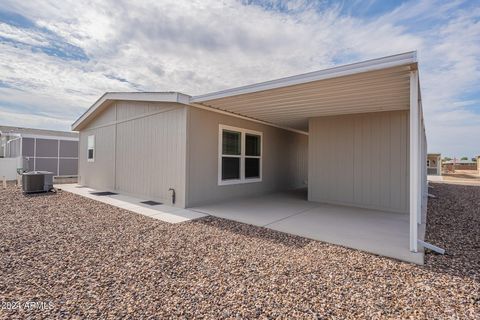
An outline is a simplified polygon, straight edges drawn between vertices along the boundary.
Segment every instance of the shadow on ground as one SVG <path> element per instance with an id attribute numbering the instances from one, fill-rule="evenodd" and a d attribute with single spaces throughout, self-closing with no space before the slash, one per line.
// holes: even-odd
<path id="1" fill-rule="evenodd" d="M 268 241 L 273 243 L 295 248 L 303 248 L 314 240 L 288 234 L 261 227 L 243 223 L 236 222 L 216 217 L 208 216 L 206 217 L 194 220 L 188 223 L 200 224 L 221 229 L 228 232 L 234 233 L 238 235 L 255 238 Z"/>

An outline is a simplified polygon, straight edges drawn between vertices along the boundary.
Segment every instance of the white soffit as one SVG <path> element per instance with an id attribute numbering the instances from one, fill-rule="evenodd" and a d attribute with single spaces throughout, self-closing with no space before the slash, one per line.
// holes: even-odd
<path id="1" fill-rule="evenodd" d="M 194 97 L 189 100 L 192 105 L 198 104 L 285 127 L 308 132 L 308 118 L 322 116 L 384 111 L 403 110 L 409 109 L 410 97 L 409 83 L 410 79 L 410 71 L 417 68 L 416 53 L 411 52 L 402 54 L 333 68 L 291 77 L 275 80 Z"/>

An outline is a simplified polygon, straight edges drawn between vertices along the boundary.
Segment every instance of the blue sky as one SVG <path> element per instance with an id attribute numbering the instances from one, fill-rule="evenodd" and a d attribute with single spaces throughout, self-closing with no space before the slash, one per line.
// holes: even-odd
<path id="1" fill-rule="evenodd" d="M 71 123 L 105 91 L 178 91 L 193 95 L 320 69 L 346 63 L 414 50 L 418 51 L 425 119 L 430 151 L 440 152 L 451 157 L 467 155 L 471 157 L 480 153 L 480 4 L 476 1 L 393 1 L 377 0 L 325 1 L 229 1 L 204 0 L 200 1 L 118 1 L 108 0 L 91 2 L 73 1 L 20 1 L 0 0 L 0 124 L 68 130 Z"/>

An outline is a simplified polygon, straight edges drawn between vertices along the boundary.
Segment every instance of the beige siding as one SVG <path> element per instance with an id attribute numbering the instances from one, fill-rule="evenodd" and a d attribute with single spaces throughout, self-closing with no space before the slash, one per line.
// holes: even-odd
<path id="1" fill-rule="evenodd" d="M 308 136 L 230 116 L 195 108 L 189 108 L 188 121 L 188 153 L 187 206 L 192 206 L 246 196 L 305 186 L 307 175 L 307 150 Z M 262 182 L 218 186 L 218 136 L 220 124 L 263 132 L 263 156 L 262 161 L 263 167 Z"/>
<path id="2" fill-rule="evenodd" d="M 408 212 L 408 111 L 403 111 L 311 118 L 309 124 L 309 200 L 404 212 Z"/>
<path id="3" fill-rule="evenodd" d="M 114 168 L 112 164 L 114 163 L 115 127 L 114 125 L 100 127 L 80 131 L 79 156 L 79 178 L 80 184 L 95 188 L 113 190 L 114 188 Z M 95 149 L 94 162 L 87 162 L 87 140 L 89 135 L 95 135 Z"/>
<path id="4" fill-rule="evenodd" d="M 146 195 L 151 198 L 160 199 L 166 203 L 170 203 L 171 192 L 167 191 L 170 187 L 176 189 L 177 201 L 183 207 L 185 200 L 185 126 L 185 108 L 177 108 L 171 111 L 117 124 L 117 134 L 116 189 L 132 194 Z"/>
<path id="5" fill-rule="evenodd" d="M 157 113 L 162 113 L 171 110 L 176 110 L 179 108 L 179 104 L 169 103 L 160 103 L 129 101 L 116 101 L 116 107 L 117 119 L 119 122 L 123 121 L 130 120 L 147 115 L 151 115 Z"/>
<path id="6" fill-rule="evenodd" d="M 168 103 L 128 102 L 120 101 L 113 104 L 103 112 L 80 133 L 80 180 L 82 184 L 95 188 L 115 190 L 125 193 L 163 202 L 167 204 L 171 204 L 171 192 L 167 191 L 171 187 L 175 189 L 177 197 L 176 206 L 185 207 L 185 181 L 186 145 L 185 141 L 186 129 L 186 107 L 179 104 Z M 95 134 L 95 162 L 86 162 L 86 139 L 89 134 Z"/>
<path id="7" fill-rule="evenodd" d="M 107 105 L 104 110 L 93 119 L 91 121 L 88 125 L 84 130 L 86 130 L 89 128 L 93 128 L 101 126 L 109 125 L 113 125 L 115 122 L 116 117 L 115 116 L 115 110 L 114 103 L 111 103 L 108 107 Z"/>

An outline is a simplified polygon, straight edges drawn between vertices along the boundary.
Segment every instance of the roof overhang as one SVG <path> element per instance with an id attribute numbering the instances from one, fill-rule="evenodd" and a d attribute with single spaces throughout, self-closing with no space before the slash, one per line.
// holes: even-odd
<path id="1" fill-rule="evenodd" d="M 191 96 L 176 92 L 108 92 L 103 95 L 81 116 L 71 125 L 73 131 L 79 131 L 92 119 L 110 105 L 111 101 L 137 101 L 160 102 L 173 102 L 177 103 L 188 104 Z"/>
<path id="2" fill-rule="evenodd" d="M 251 120 L 302 133 L 308 133 L 308 119 L 312 117 L 399 110 L 408 110 L 410 105 L 410 72 L 418 69 L 416 51 L 385 57 L 284 78 L 191 97 L 177 92 L 146 93 L 142 92 L 123 93 L 115 92 L 106 93 L 89 108 L 72 126 L 72 130 L 80 130 L 94 117 L 115 100 L 126 100 L 160 102 L 175 102 Z"/>
<path id="3" fill-rule="evenodd" d="M 189 102 L 194 105 L 198 104 L 259 120 L 280 126 L 308 132 L 308 119 L 313 117 L 357 113 L 402 110 L 408 110 L 410 101 L 410 71 L 417 70 L 417 61 L 415 51 L 406 53 L 337 67 L 295 76 L 192 97 Z"/>

